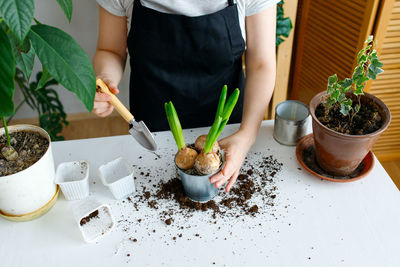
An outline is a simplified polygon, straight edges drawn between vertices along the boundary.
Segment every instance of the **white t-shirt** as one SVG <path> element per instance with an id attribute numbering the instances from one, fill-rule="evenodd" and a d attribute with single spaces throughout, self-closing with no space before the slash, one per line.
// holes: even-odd
<path id="1" fill-rule="evenodd" d="M 228 0 L 141 0 L 141 4 L 146 7 L 165 13 L 174 14 L 178 14 L 193 17 L 214 13 L 228 6 Z M 246 40 L 245 27 L 245 17 L 253 15 L 279 2 L 281 0 L 238 0 L 234 1 L 237 4 L 239 21 L 243 38 Z M 103 8 L 112 14 L 118 16 L 127 16 L 128 32 L 130 28 L 133 4 L 134 0 L 96 0 Z"/>

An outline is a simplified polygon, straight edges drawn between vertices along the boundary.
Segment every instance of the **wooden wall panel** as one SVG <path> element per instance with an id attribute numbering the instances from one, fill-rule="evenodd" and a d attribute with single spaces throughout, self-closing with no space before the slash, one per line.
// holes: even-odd
<path id="1" fill-rule="evenodd" d="M 296 51 L 293 76 L 291 98 L 299 100 L 307 104 L 315 94 L 326 89 L 327 78 L 337 72 L 339 80 L 350 76 L 356 63 L 356 57 L 358 50 L 362 47 L 365 40 L 372 31 L 379 2 L 378 0 L 349 1 L 341 0 L 304 0 L 302 2 L 299 26 L 297 30 L 296 45 Z"/>
<path id="2" fill-rule="evenodd" d="M 374 152 L 378 155 L 391 155 L 392 158 L 400 157 L 400 0 L 386 0 L 382 2 L 375 30 L 375 35 L 377 39 L 377 49 L 383 64 L 384 73 L 378 76 L 377 80 L 370 82 L 367 86 L 366 90 L 375 95 L 384 101 L 391 111 L 392 116 L 392 120 L 390 125 L 386 132 L 382 135 L 374 147 Z"/>

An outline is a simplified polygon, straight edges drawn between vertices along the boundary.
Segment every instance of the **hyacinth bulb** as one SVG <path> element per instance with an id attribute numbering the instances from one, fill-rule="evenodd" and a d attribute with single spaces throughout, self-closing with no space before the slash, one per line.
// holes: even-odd
<path id="1" fill-rule="evenodd" d="M 195 149 L 198 151 L 203 151 L 205 143 L 207 136 L 208 135 L 201 135 L 196 139 L 195 144 Z M 213 146 L 212 149 L 213 152 L 218 152 L 220 149 L 218 142 L 216 141 Z"/>
<path id="2" fill-rule="evenodd" d="M 178 167 L 183 170 L 187 170 L 193 168 L 195 161 L 196 157 L 197 159 L 198 154 L 196 150 L 186 147 L 178 151 L 175 158 L 175 162 Z"/>
<path id="3" fill-rule="evenodd" d="M 221 162 L 220 158 L 217 153 L 213 152 L 211 152 L 207 154 L 203 152 L 201 152 L 197 157 L 195 161 L 195 169 L 202 174 L 206 175 L 214 173 L 220 168 Z"/>

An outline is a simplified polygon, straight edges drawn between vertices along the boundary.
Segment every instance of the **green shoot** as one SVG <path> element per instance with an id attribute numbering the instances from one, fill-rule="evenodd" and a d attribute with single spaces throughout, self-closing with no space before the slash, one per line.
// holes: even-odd
<path id="1" fill-rule="evenodd" d="M 234 90 L 234 91 L 230 96 L 226 103 L 225 102 L 227 91 L 226 86 L 224 86 L 221 93 L 220 99 L 217 110 L 216 117 L 212 126 L 207 136 L 204 147 L 204 153 L 210 153 L 214 144 L 218 138 L 222 131 L 226 125 L 233 110 L 238 100 L 240 92 L 238 88 Z"/>
<path id="2" fill-rule="evenodd" d="M 226 103 L 227 91 L 227 85 L 224 85 L 222 89 L 221 94 L 219 100 L 219 101 L 215 118 L 215 120 L 219 117 L 217 116 L 222 116 L 222 113 L 224 109 L 225 101 Z"/>
<path id="3" fill-rule="evenodd" d="M 10 137 L 8 131 L 6 120 L 6 119 L 3 115 L 2 120 L 3 118 L 3 123 L 5 130 L 6 137 L 7 141 L 8 147 L 11 147 Z"/>
<path id="4" fill-rule="evenodd" d="M 377 52 L 374 48 L 374 43 L 373 36 L 369 36 L 366 42 L 366 46 L 360 50 L 357 56 L 357 64 L 351 78 L 346 78 L 339 81 L 337 75 L 330 76 L 328 80 L 327 91 L 328 98 L 325 103 L 328 113 L 330 108 L 337 103 L 340 105 L 340 112 L 345 116 L 350 116 L 350 120 L 351 122 L 356 113 L 357 114 L 361 107 L 360 96 L 364 94 L 363 91 L 367 81 L 371 79 L 375 80 L 378 75 L 384 71 L 380 68 L 383 66 L 378 57 Z M 353 95 L 357 96 L 358 102 L 354 107 L 352 106 L 353 102 L 351 98 L 346 98 L 346 93 L 352 91 Z"/>
<path id="5" fill-rule="evenodd" d="M 172 102 L 170 101 L 169 103 L 165 103 L 165 110 L 167 118 L 170 128 L 175 140 L 179 150 L 180 150 L 187 146 L 184 140 L 182 128 L 176 111 L 174 107 Z"/>

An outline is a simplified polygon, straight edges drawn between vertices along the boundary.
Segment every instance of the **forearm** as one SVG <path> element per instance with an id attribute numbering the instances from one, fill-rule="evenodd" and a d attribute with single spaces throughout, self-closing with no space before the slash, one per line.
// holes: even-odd
<path id="1" fill-rule="evenodd" d="M 247 75 L 244 99 L 244 104 L 242 120 L 240 131 L 244 133 L 248 137 L 250 142 L 253 143 L 256 137 L 261 123 L 264 117 L 267 107 L 272 95 L 275 83 L 275 77 L 276 71 L 274 58 L 271 61 L 254 65 L 247 68 Z"/>
<path id="2" fill-rule="evenodd" d="M 93 65 L 96 76 L 106 77 L 111 80 L 116 82 L 118 84 L 122 78 L 125 66 L 126 58 L 123 58 L 119 55 L 110 51 L 98 49 L 95 54 L 93 61 Z"/>

